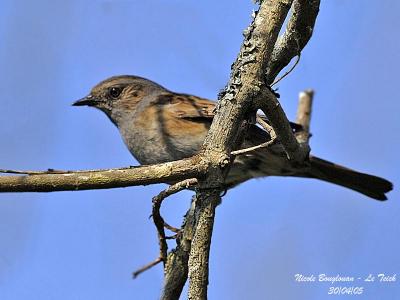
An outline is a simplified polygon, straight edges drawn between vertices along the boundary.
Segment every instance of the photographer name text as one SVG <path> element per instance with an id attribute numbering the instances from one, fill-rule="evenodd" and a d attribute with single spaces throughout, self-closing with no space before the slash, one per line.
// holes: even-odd
<path id="1" fill-rule="evenodd" d="M 328 283 L 331 285 L 327 290 L 328 295 L 362 295 L 365 291 L 365 285 L 369 284 L 374 283 L 385 285 L 392 284 L 397 281 L 397 274 L 387 274 L 383 273 L 371 274 L 359 277 L 355 276 L 346 276 L 337 274 L 335 275 L 330 275 L 323 273 L 317 275 L 311 274 L 306 275 L 302 274 L 295 274 L 294 277 L 295 281 L 301 283 Z"/>

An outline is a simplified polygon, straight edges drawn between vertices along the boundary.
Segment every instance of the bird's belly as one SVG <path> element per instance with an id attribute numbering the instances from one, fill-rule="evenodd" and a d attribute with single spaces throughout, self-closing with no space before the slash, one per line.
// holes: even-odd
<path id="1" fill-rule="evenodd" d="M 198 152 L 204 140 L 189 136 L 182 138 L 176 138 L 168 136 L 155 130 L 150 136 L 147 132 L 146 136 L 140 133 L 140 131 L 133 133 L 130 129 L 130 134 L 121 134 L 126 145 L 133 156 L 142 164 L 153 164 L 177 160 L 192 156 Z"/>

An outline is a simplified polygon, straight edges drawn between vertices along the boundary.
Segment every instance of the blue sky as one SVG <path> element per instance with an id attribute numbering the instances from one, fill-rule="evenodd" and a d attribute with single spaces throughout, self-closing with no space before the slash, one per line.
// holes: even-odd
<path id="1" fill-rule="evenodd" d="M 314 180 L 286 178 L 268 178 L 250 181 L 229 192 L 218 209 L 212 246 L 209 299 L 326 299 L 330 284 L 301 284 L 294 281 L 294 274 L 321 274 L 363 277 L 371 273 L 400 274 L 400 228 L 398 136 L 400 132 L 398 90 L 400 47 L 398 36 L 400 3 L 392 1 L 371 2 L 334 0 L 322 2 L 314 36 L 304 52 L 300 63 L 293 73 L 279 84 L 282 105 L 291 119 L 295 116 L 298 92 L 310 87 L 316 90 L 311 129 L 313 134 L 311 145 L 314 154 L 358 170 L 388 178 L 396 185 L 387 202 L 380 203 L 355 192 Z M 117 131 L 103 114 L 93 109 L 70 107 L 73 101 L 87 94 L 94 84 L 112 75 L 133 74 L 149 78 L 172 90 L 214 99 L 228 79 L 230 67 L 240 47 L 242 30 L 248 25 L 253 5 L 251 1 L 85 1 L 3 0 L 0 4 L 0 80 L 1 102 L 0 137 L 1 143 L 0 168 L 29 169 L 91 169 L 124 166 L 136 164 L 122 142 Z M 162 271 L 159 265 L 132 281 L 130 272 L 157 257 L 158 247 L 154 225 L 148 218 L 151 211 L 151 197 L 163 189 L 164 185 L 95 191 L 0 195 L 0 299 L 157 299 L 161 288 Z M 179 225 L 189 204 L 190 192 L 184 192 L 167 200 L 162 211 L 169 223 Z M 364 283 L 363 299 L 397 299 L 400 294 L 399 277 L 394 284 Z"/>

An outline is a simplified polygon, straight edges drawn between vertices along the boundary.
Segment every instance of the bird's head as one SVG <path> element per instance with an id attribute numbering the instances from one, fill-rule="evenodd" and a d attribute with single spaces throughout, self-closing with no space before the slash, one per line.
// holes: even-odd
<path id="1" fill-rule="evenodd" d="M 135 112 L 143 101 L 146 99 L 150 99 L 158 94 L 166 91 L 163 87 L 151 81 L 141 77 L 128 75 L 110 77 L 93 87 L 89 95 L 73 103 L 72 106 L 91 106 L 102 110 L 114 123 L 118 123 L 118 120 L 125 115 Z"/>

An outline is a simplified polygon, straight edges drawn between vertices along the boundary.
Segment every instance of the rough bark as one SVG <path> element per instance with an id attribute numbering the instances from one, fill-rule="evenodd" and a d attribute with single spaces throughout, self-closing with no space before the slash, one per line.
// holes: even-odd
<path id="1" fill-rule="evenodd" d="M 241 138 L 240 135 L 243 122 L 257 110 L 259 104 L 270 101 L 272 97 L 277 101 L 273 94 L 264 83 L 264 76 L 267 66 L 281 27 L 291 6 L 292 1 L 263 1 L 252 23 L 247 30 L 239 55 L 233 66 L 230 80 L 219 102 L 218 109 L 204 144 L 203 155 L 209 159 L 211 167 L 203 184 L 196 195 L 199 203 L 196 215 L 196 228 L 191 247 L 189 259 L 189 299 L 207 299 L 208 274 L 208 261 L 216 206 L 220 200 L 219 193 L 225 176 L 230 164 L 230 152 Z M 282 136 L 279 130 L 274 127 L 278 136 Z M 293 140 L 297 145 L 297 141 L 290 130 Z M 286 117 L 287 124 L 281 128 L 290 127 Z M 270 118 L 269 111 L 265 114 Z"/>
<path id="2" fill-rule="evenodd" d="M 143 185 L 158 183 L 168 183 L 194 177 L 199 178 L 203 177 L 208 166 L 206 162 L 198 157 L 191 158 L 177 161 L 154 165 L 117 169 L 84 171 L 66 172 L 59 171 L 39 172 L 32 172 L 36 175 L 12 176 L 0 176 L 0 192 L 43 192 L 66 191 L 72 191 L 94 189 L 103 189 Z"/>
<path id="3" fill-rule="evenodd" d="M 310 39 L 312 35 L 315 23 L 319 10 L 320 0 L 294 0 L 292 8 L 292 14 L 287 26 L 284 34 L 280 36 L 274 48 L 269 66 L 266 71 L 267 84 L 271 84 L 282 69 L 287 66 L 293 57 L 299 55 Z"/>
<path id="4" fill-rule="evenodd" d="M 188 265 L 189 255 L 195 227 L 196 198 L 193 196 L 191 207 L 186 214 L 182 225 L 183 233 L 181 237 L 177 239 L 177 247 L 168 254 L 165 270 L 164 285 L 163 292 L 161 298 L 163 300 L 170 300 L 179 299 L 188 276 Z"/>

